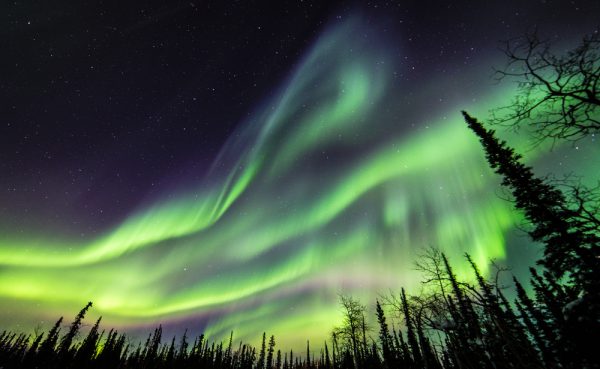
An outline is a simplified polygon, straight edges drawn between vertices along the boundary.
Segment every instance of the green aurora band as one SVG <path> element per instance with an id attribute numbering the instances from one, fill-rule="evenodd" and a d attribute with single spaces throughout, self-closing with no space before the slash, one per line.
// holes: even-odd
<path id="1" fill-rule="evenodd" d="M 105 326 L 138 331 L 156 325 L 199 323 L 210 337 L 222 340 L 233 329 L 237 338 L 256 343 L 264 329 L 277 337 L 279 346 L 301 349 L 307 339 L 320 343 L 341 320 L 336 295 L 341 291 L 355 295 L 370 305 L 379 294 L 404 287 L 416 289 L 420 277 L 412 267 L 415 257 L 427 246 L 437 246 L 457 262 L 457 272 L 465 277 L 469 272 L 459 261 L 464 252 L 469 252 L 485 273 L 489 270 L 489 259 L 507 259 L 508 240 L 520 218 L 509 203 L 499 198 L 499 178 L 488 168 L 478 141 L 463 123 L 459 111 L 463 107 L 484 119 L 489 108 L 505 104 L 514 92 L 493 87 L 494 94 L 461 90 L 451 81 L 439 81 L 423 86 L 418 93 L 433 103 L 426 114 L 410 104 L 401 79 L 392 78 L 403 66 L 386 51 L 386 41 L 372 34 L 356 18 L 325 32 L 280 90 L 229 139 L 200 188 L 150 203 L 96 239 L 86 241 L 61 239 L 59 235 L 3 232 L 0 238 L 0 318 L 3 326 L 31 329 L 37 323 L 75 312 L 89 300 L 94 301 L 94 314 L 103 316 Z M 587 174 L 599 165 L 597 144 L 582 150 L 564 146 L 549 154 L 545 147 L 527 151 L 526 157 L 531 164 L 560 160 Z M 440 90 L 453 104 L 441 111 L 434 106 Z M 509 141 L 524 149 L 527 140 L 517 135 Z M 486 74 L 475 70 L 466 77 L 481 76 Z"/>

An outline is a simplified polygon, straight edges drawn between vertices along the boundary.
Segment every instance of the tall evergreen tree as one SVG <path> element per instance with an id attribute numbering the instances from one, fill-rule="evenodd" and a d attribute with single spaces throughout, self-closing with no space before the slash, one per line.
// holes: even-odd
<path id="1" fill-rule="evenodd" d="M 600 342 L 600 234 L 598 225 L 594 223 L 595 215 L 589 216 L 582 204 L 569 204 L 561 191 L 534 175 L 532 169 L 521 163 L 521 156 L 505 143 L 495 136 L 495 131 L 487 129 L 474 118 L 463 112 L 464 117 L 469 127 L 479 138 L 486 153 L 486 157 L 492 169 L 502 176 L 502 185 L 511 190 L 515 207 L 523 212 L 531 227 L 528 232 L 532 239 L 544 243 L 544 254 L 539 263 L 548 269 L 553 278 L 559 281 L 565 279 L 568 286 L 573 289 L 577 297 L 562 307 L 563 313 L 568 320 L 560 334 L 573 343 L 569 349 L 578 352 L 568 356 L 581 357 L 584 363 L 590 365 L 594 362 L 595 350 L 593 342 Z"/>
<path id="2" fill-rule="evenodd" d="M 275 368 L 277 369 L 281 369 L 282 367 L 282 363 L 281 350 L 278 349 L 277 352 Z"/>
<path id="3" fill-rule="evenodd" d="M 38 351 L 37 360 L 43 362 L 45 361 L 49 363 L 54 359 L 55 355 L 55 350 L 57 341 L 58 341 L 60 329 L 60 325 L 63 321 L 63 317 L 60 317 L 59 319 L 51 329 L 48 333 L 45 340 L 41 343 Z"/>
<path id="4" fill-rule="evenodd" d="M 464 117 L 469 127 L 479 138 L 486 153 L 487 160 L 492 168 L 502 176 L 502 184 L 510 190 L 514 198 L 515 207 L 523 212 L 526 218 L 531 224 L 532 229 L 528 232 L 533 240 L 545 243 L 543 259 L 539 261 L 558 279 L 566 276 L 582 294 L 591 302 L 595 304 L 589 308 L 595 308 L 598 314 L 598 301 L 600 294 L 600 235 L 582 220 L 577 211 L 570 209 L 562 192 L 542 180 L 534 176 L 532 169 L 521 163 L 521 156 L 504 142 L 495 137 L 495 130 L 488 130 L 474 118 L 463 112 Z"/>
<path id="5" fill-rule="evenodd" d="M 273 335 L 271 335 L 268 345 L 266 364 L 266 369 L 273 369 L 273 358 L 275 343 L 275 339 Z"/>
<path id="6" fill-rule="evenodd" d="M 329 354 L 328 346 L 326 340 L 324 343 L 324 353 L 325 363 L 324 361 L 325 367 L 327 369 L 331 369 L 332 365 L 331 364 L 331 360 Z"/>
<path id="7" fill-rule="evenodd" d="M 80 366 L 84 366 L 88 362 L 95 356 L 99 338 L 99 326 L 102 318 L 100 317 L 93 326 L 88 333 L 88 334 L 79 347 L 76 354 L 75 359 L 76 363 Z"/>
<path id="8" fill-rule="evenodd" d="M 388 324 L 387 324 L 384 312 L 380 305 L 379 301 L 376 301 L 376 312 L 378 321 L 380 328 L 379 337 L 382 349 L 383 357 L 385 362 L 389 365 L 394 362 L 393 358 L 391 346 L 393 345 L 391 336 L 390 336 Z"/>
<path id="9" fill-rule="evenodd" d="M 259 357 L 257 365 L 257 369 L 263 369 L 265 368 L 266 342 L 266 332 L 263 332 L 261 349 L 259 355 Z"/>
<path id="10" fill-rule="evenodd" d="M 407 331 L 407 340 L 410 347 L 411 352 L 413 361 L 415 365 L 419 367 L 423 365 L 421 353 L 417 338 L 409 305 L 408 304 L 404 288 L 401 288 L 401 297 L 402 307 L 406 325 Z"/>
<path id="11" fill-rule="evenodd" d="M 308 340 L 307 339 L 306 354 L 306 367 L 309 368 L 311 367 L 311 361 L 310 348 L 310 344 Z"/>
<path id="12" fill-rule="evenodd" d="M 59 348 L 59 355 L 62 356 L 66 355 L 71 347 L 72 342 L 80 328 L 82 321 L 88 309 L 92 306 L 92 302 L 88 302 L 84 308 L 78 313 L 75 319 L 72 323 L 69 330 L 66 335 L 62 339 Z"/>

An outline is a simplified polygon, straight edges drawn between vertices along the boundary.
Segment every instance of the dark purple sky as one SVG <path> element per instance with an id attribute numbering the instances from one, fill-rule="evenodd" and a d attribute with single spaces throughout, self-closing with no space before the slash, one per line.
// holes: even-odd
<path id="1" fill-rule="evenodd" d="M 0 218 L 4 226 L 27 224 L 77 233 L 98 231 L 118 221 L 143 200 L 200 181 L 234 127 L 260 105 L 287 75 L 326 24 L 359 9 L 374 26 L 389 31 L 390 37 L 397 38 L 397 55 L 411 55 L 404 63 L 420 66 L 414 73 L 401 76 L 418 88 L 419 80 L 431 78 L 432 74 L 459 73 L 460 65 L 495 49 L 499 40 L 519 34 L 525 26 L 536 25 L 550 34 L 553 27 L 581 32 L 600 12 L 598 1 L 546 1 L 354 2 L 288 1 L 266 2 L 244 1 L 205 2 L 189 1 L 101 1 L 5 2 L 0 8 L 5 24 L 1 28 L 0 133 Z"/>

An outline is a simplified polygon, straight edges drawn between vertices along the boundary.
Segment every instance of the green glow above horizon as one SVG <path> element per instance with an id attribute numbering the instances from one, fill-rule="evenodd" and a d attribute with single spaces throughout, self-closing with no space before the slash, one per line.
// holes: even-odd
<path id="1" fill-rule="evenodd" d="M 7 233 L 0 236 L 0 303 L 21 322 L 75 312 L 89 300 L 94 301 L 94 314 L 104 316 L 104 325 L 127 328 L 204 318 L 209 336 L 221 340 L 234 328 L 236 337 L 256 342 L 264 330 L 292 348 L 302 348 L 307 338 L 320 343 L 341 319 L 335 296 L 341 290 L 361 297 L 370 305 L 378 294 L 403 287 L 416 288 L 420 277 L 412 268 L 415 256 L 428 246 L 437 246 L 457 262 L 468 251 L 485 274 L 489 269 L 488 260 L 507 258 L 507 238 L 521 217 L 497 194 L 499 180 L 488 167 L 478 141 L 463 123 L 460 111 L 463 107 L 482 115 L 486 109 L 506 103 L 508 91 L 489 93 L 473 104 L 472 97 L 481 91 L 464 92 L 464 96 L 455 96 L 455 106 L 422 115 L 403 101 L 403 81 L 392 78 L 396 60 L 386 52 L 385 45 L 355 38 L 352 31 L 364 27 L 356 20 L 325 32 L 270 103 L 256 112 L 223 149 L 203 187 L 143 206 L 118 225 L 95 239 L 83 241 L 61 239 L 61 235 L 36 234 L 34 229 L 24 236 Z M 526 154 L 529 161 L 544 161 L 546 150 L 539 148 Z M 453 88 L 442 81 L 432 81 L 423 91 Z M 462 277 L 471 274 L 459 261 L 455 271 Z M 587 160 L 585 171 L 595 167 Z"/>

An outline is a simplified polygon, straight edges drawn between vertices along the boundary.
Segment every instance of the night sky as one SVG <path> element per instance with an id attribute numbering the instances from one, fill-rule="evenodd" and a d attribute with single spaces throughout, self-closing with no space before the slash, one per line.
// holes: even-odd
<path id="1" fill-rule="evenodd" d="M 505 66 L 500 42 L 533 29 L 556 43 L 557 53 L 574 47 L 584 34 L 598 30 L 599 1 L 518 1 L 385 2 L 377 3 L 288 2 L 106 1 L 2 2 L 0 55 L 0 327 L 30 331 L 37 326 L 48 327 L 60 315 L 73 316 L 88 301 L 95 302 L 90 317 L 102 315 L 106 326 L 141 335 L 161 323 L 169 333 L 181 334 L 185 327 L 219 340 L 234 330 L 236 338 L 257 342 L 265 331 L 278 337 L 278 345 L 299 349 L 309 339 L 320 343 L 341 320 L 336 294 L 349 293 L 371 306 L 378 295 L 404 287 L 417 292 L 419 277 L 413 266 L 415 256 L 428 246 L 439 247 L 452 258 L 460 275 L 467 273 L 460 256 L 468 251 L 486 272 L 490 258 L 511 266 L 521 276 L 541 253 L 517 229 L 521 218 L 503 198 L 498 177 L 487 167 L 481 147 L 461 119 L 462 108 L 485 121 L 490 109 L 508 104 L 515 93 L 515 82 L 495 83 L 492 68 Z M 573 144 L 534 147 L 526 134 L 502 133 L 540 173 L 576 173 L 592 181 L 600 176 L 600 147 L 594 136 Z"/>

